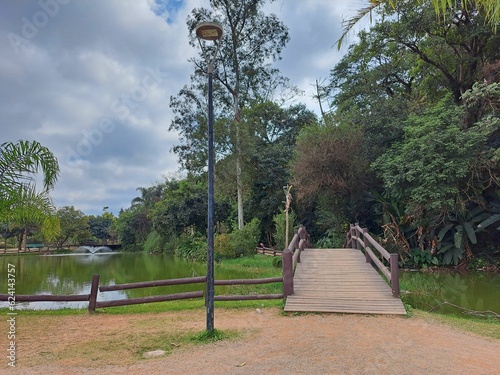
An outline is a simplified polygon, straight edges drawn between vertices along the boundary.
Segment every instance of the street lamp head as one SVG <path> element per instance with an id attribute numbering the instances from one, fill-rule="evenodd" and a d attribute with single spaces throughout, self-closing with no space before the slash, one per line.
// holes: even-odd
<path id="1" fill-rule="evenodd" d="M 221 25 L 215 22 L 202 22 L 196 26 L 195 31 L 196 35 L 199 39 L 211 41 L 216 41 L 221 39 L 223 32 Z"/>

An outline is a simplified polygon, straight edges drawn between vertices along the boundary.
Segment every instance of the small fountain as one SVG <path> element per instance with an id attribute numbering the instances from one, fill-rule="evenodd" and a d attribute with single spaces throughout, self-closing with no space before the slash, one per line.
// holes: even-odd
<path id="1" fill-rule="evenodd" d="M 92 254 L 105 253 L 109 253 L 114 251 L 110 248 L 106 246 L 80 246 L 74 251 L 77 253 L 88 253 Z"/>

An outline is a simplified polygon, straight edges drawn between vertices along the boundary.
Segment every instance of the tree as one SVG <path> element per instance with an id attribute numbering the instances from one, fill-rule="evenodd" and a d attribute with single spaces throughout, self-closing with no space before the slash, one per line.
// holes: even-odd
<path id="1" fill-rule="evenodd" d="M 206 184 L 201 182 L 185 180 L 178 181 L 173 180 L 166 183 L 165 195 L 163 199 L 156 205 L 152 212 L 153 227 L 159 234 L 166 238 L 172 235 L 179 235 L 183 233 L 191 227 L 196 231 L 200 233 L 205 233 L 207 224 L 207 204 Z"/>
<path id="2" fill-rule="evenodd" d="M 96 216 L 90 215 L 88 221 L 89 229 L 92 235 L 96 238 L 102 241 L 102 244 L 105 245 L 109 239 L 113 237 L 112 231 L 115 218 L 113 214 L 108 212 L 104 212 L 101 216 Z"/>
<path id="3" fill-rule="evenodd" d="M 435 15 L 444 17 L 453 5 L 469 12 L 474 12 L 474 8 L 482 15 L 484 24 L 490 26 L 495 32 L 500 18 L 500 5 L 497 0 L 463 0 L 459 1 L 441 0 L 431 0 L 434 9 Z M 336 43 L 339 49 L 347 35 L 360 20 L 369 14 L 371 19 L 373 12 L 377 10 L 381 11 L 384 9 L 395 8 L 404 1 L 398 0 L 368 0 L 368 5 L 360 10 L 352 17 L 344 21 L 344 28 L 340 37 Z M 425 4 L 429 0 L 418 0 L 416 4 Z"/>
<path id="4" fill-rule="evenodd" d="M 357 220 L 357 216 L 363 213 L 364 198 L 369 185 L 367 165 L 364 154 L 361 152 L 363 147 L 363 133 L 361 129 L 328 124 L 326 125 L 312 125 L 304 128 L 297 139 L 296 154 L 293 160 L 292 168 L 293 174 L 293 185 L 296 189 L 299 201 L 315 213 L 315 220 L 322 231 L 326 231 L 334 228 L 338 231 L 342 230 L 346 220 L 351 221 Z"/>
<path id="5" fill-rule="evenodd" d="M 281 209 L 283 198 L 283 187 L 291 182 L 291 174 L 290 161 L 294 153 L 297 136 L 304 127 L 317 122 L 316 116 L 303 105 L 296 105 L 286 108 L 281 107 L 276 103 L 268 101 L 255 103 L 242 112 L 242 121 L 247 129 L 252 129 L 250 153 L 248 153 L 247 180 L 247 192 L 245 202 L 245 209 L 250 217 L 260 219 L 262 235 L 271 243 L 275 225 L 273 218 Z"/>
<path id="6" fill-rule="evenodd" d="M 220 54 L 216 57 L 214 76 L 215 83 L 214 98 L 217 117 L 226 119 L 225 121 L 216 121 L 216 133 L 216 141 L 222 146 L 216 148 L 220 151 L 227 150 L 235 156 L 236 181 L 237 189 L 238 225 L 241 230 L 244 224 L 243 205 L 242 151 L 241 132 L 242 134 L 241 111 L 253 98 L 268 98 L 275 93 L 277 87 L 286 86 L 287 80 L 280 76 L 268 63 L 279 58 L 281 53 L 289 38 L 287 29 L 275 15 L 265 15 L 262 10 L 266 0 L 210 0 L 211 9 L 199 8 L 193 10 L 187 22 L 190 33 L 190 44 L 194 47 L 199 46 L 193 31 L 197 24 L 204 21 L 218 21 L 223 27 L 225 32 L 220 43 Z M 206 159 L 206 154 L 199 150 L 205 150 L 206 122 L 204 99 L 198 94 L 204 91 L 205 84 L 202 76 L 198 74 L 191 77 L 192 83 L 191 87 L 184 87 L 177 98 L 171 98 L 171 105 L 176 116 L 169 129 L 178 131 L 184 144 L 173 149 L 183 158 L 189 161 L 183 164 L 189 167 L 203 165 L 192 161 L 193 151 Z M 191 60 L 198 73 L 207 71 L 204 55 Z M 208 47 L 207 57 L 213 55 L 214 51 L 213 47 Z M 223 136 L 219 134 L 224 129 Z"/>
<path id="7" fill-rule="evenodd" d="M 55 213 L 55 208 L 50 197 L 44 192 L 36 192 L 34 187 L 19 188 L 19 190 L 15 195 L 16 199 L 9 200 L 7 204 L 9 212 L 7 218 L 11 226 L 17 226 L 22 230 L 18 237 L 18 251 L 22 248 L 26 249 L 26 243 L 29 232 L 32 229 L 39 228 L 44 238 L 48 241 L 53 241 L 58 235 L 60 231 L 60 226 L 59 221 Z"/>
<path id="8" fill-rule="evenodd" d="M 76 209 L 72 206 L 66 206 L 57 210 L 56 214 L 60 222 L 61 232 L 57 237 L 55 242 L 58 249 L 62 248 L 68 240 L 81 244 L 92 235 L 89 229 L 89 217 L 85 215 L 82 211 Z"/>
<path id="9" fill-rule="evenodd" d="M 335 112 L 330 116 L 332 121 L 347 127 L 361 127 L 364 133 L 365 144 L 363 148 L 369 161 L 373 161 L 380 155 L 395 141 L 399 140 L 402 135 L 402 123 L 412 108 L 416 107 L 423 97 L 428 97 L 428 93 L 422 93 L 420 89 L 426 71 L 422 69 L 417 70 L 418 63 L 417 58 L 397 43 L 389 40 L 375 27 L 371 32 L 360 32 L 358 42 L 350 47 L 348 51 L 338 64 L 331 70 L 330 80 L 325 86 L 325 91 L 329 97 Z"/>
<path id="10" fill-rule="evenodd" d="M 25 240 L 29 225 L 40 225 L 45 236 L 49 240 L 53 239 L 58 233 L 59 229 L 58 221 L 54 216 L 55 209 L 49 196 L 48 192 L 56 182 L 59 172 L 59 166 L 57 160 L 50 150 L 35 141 L 25 141 L 21 140 L 16 143 L 10 142 L 3 143 L 0 147 L 0 217 L 6 222 L 14 223 L 24 228 L 21 238 Z M 34 182 L 36 175 L 41 170 L 43 174 L 43 188 L 40 192 L 36 190 Z"/>
<path id="11" fill-rule="evenodd" d="M 16 143 L 10 142 L 6 142 L 0 145 L 0 197 L 4 199 L 7 194 L 14 194 L 18 193 L 20 188 L 24 188 L 31 186 L 37 173 L 41 168 L 43 175 L 43 190 L 47 190 L 51 189 L 57 180 L 59 172 L 59 168 L 57 160 L 50 150 L 39 143 L 35 141 L 25 141 L 21 140 Z"/>

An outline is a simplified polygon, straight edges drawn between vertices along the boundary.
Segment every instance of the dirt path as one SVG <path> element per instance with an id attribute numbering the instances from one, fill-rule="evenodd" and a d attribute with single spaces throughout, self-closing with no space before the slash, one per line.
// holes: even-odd
<path id="1" fill-rule="evenodd" d="M 401 374 L 500 374 L 500 340 L 485 338 L 418 317 L 344 315 L 332 314 L 315 314 L 282 316 L 277 308 L 266 308 L 259 313 L 254 309 L 234 310 L 216 309 L 215 325 L 218 330 L 239 332 L 236 338 L 211 344 L 197 345 L 180 341 L 176 343 L 176 335 L 186 331 L 201 332 L 205 326 L 205 310 L 133 315 L 109 315 L 105 314 L 58 317 L 18 316 L 16 337 L 17 365 L 15 369 L 7 368 L 4 354 L 0 368 L 0 374 L 205 374 Z M 145 360 L 136 352 L 150 342 L 171 346 L 172 352 L 166 356 Z M 3 352 L 7 345 L 4 333 L 0 337 L 0 346 Z M 7 332 L 6 318 L 1 320 L 0 331 Z"/>

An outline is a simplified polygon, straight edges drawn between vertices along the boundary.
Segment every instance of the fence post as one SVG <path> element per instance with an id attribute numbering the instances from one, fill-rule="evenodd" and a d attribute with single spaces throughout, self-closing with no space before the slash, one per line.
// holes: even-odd
<path id="1" fill-rule="evenodd" d="M 96 305 L 97 301 L 97 297 L 99 282 L 99 275 L 98 274 L 94 275 L 93 275 L 92 279 L 90 295 L 89 296 L 89 305 L 88 309 L 89 313 L 91 313 L 95 312 Z"/>
<path id="2" fill-rule="evenodd" d="M 361 250 L 361 245 L 358 240 L 361 234 L 361 232 L 358 232 L 357 226 L 359 226 L 359 223 L 356 222 L 354 228 L 357 239 L 355 244 L 356 246 L 354 247 L 358 250 Z"/>
<path id="3" fill-rule="evenodd" d="M 365 257 L 366 263 L 372 263 L 372 262 L 371 258 L 366 250 L 367 247 L 369 247 L 369 244 L 367 240 L 366 239 L 365 234 L 369 233 L 368 232 L 367 228 L 363 228 L 363 246 L 365 249 Z"/>
<path id="4" fill-rule="evenodd" d="M 357 248 L 355 246 L 355 241 L 353 237 L 356 236 L 356 232 L 355 229 L 354 224 L 350 224 L 350 228 L 351 244 L 351 248 L 353 249 Z"/>
<path id="5" fill-rule="evenodd" d="M 398 254 L 392 253 L 394 254 L 390 254 L 390 258 L 391 280 L 391 285 L 393 297 L 395 297 L 399 298 L 400 296 L 399 278 L 398 267 L 398 258 L 399 258 Z"/>
<path id="6" fill-rule="evenodd" d="M 282 261 L 283 283 L 283 294 L 285 298 L 290 295 L 292 295 L 294 291 L 293 280 L 293 252 L 288 248 L 283 251 L 282 256 Z"/>

